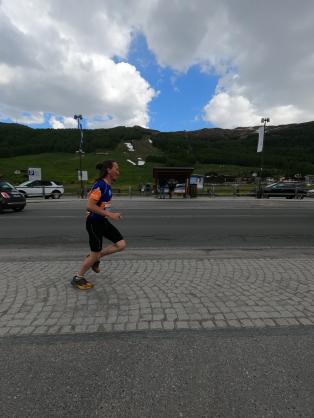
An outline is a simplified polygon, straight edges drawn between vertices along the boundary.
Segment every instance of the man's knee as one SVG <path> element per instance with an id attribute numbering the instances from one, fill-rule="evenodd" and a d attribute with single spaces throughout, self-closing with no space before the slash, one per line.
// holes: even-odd
<path id="1" fill-rule="evenodd" d="M 117 241 L 119 242 L 115 243 L 116 248 L 117 246 L 118 251 L 123 251 L 125 249 L 126 245 L 126 244 L 125 240 L 120 240 L 122 241 Z"/>

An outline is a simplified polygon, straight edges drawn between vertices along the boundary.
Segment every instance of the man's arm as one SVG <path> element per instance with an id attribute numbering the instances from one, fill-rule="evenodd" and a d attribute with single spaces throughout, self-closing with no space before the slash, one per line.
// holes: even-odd
<path id="1" fill-rule="evenodd" d="M 104 217 L 108 217 L 110 219 L 114 220 L 118 220 L 122 219 L 121 213 L 116 212 L 112 212 L 110 211 L 99 207 L 93 199 L 89 198 L 87 204 L 87 210 L 97 214 Z"/>

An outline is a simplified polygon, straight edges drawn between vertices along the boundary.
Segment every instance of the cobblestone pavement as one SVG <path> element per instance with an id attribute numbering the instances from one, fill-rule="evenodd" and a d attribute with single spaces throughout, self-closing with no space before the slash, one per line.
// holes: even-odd
<path id="1" fill-rule="evenodd" d="M 216 259 L 208 258 L 146 259 L 142 260 L 122 259 L 117 256 L 102 262 L 102 272 L 97 275 L 92 273 L 88 276 L 95 285 L 94 289 L 84 292 L 72 288 L 69 282 L 78 266 L 78 261 L 28 261 L 0 262 L 1 273 L 0 302 L 0 336 L 25 335 L 64 334 L 153 330 L 201 329 L 300 326 L 314 325 L 314 257 L 292 258 L 222 258 Z"/>

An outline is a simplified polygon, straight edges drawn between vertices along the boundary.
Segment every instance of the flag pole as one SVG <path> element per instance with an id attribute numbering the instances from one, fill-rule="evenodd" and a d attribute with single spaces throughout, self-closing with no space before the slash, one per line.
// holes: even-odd
<path id="1" fill-rule="evenodd" d="M 261 155 L 260 162 L 259 184 L 257 196 L 258 198 L 262 198 L 263 196 L 262 183 L 263 174 L 264 156 L 263 150 L 264 148 L 264 141 L 266 130 L 266 122 L 270 122 L 270 118 L 262 118 L 260 122 L 264 124 L 259 129 L 259 138 L 257 152 L 259 153 L 260 151 Z"/>

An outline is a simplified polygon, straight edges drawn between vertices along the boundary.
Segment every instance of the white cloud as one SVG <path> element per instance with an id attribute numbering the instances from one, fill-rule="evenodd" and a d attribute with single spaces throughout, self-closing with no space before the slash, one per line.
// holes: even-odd
<path id="1" fill-rule="evenodd" d="M 50 117 L 49 122 L 52 128 L 55 129 L 74 128 L 78 127 L 77 126 L 77 123 L 75 119 L 72 117 L 73 118 L 67 117 L 63 117 L 61 116 L 57 117 L 53 115 L 53 116 Z"/>
<path id="2" fill-rule="evenodd" d="M 125 56 L 132 36 L 132 27 L 121 22 L 122 16 L 104 8 L 102 1 L 94 1 L 95 9 L 86 1 L 81 1 L 78 8 L 77 2 L 72 1 L 62 2 L 58 0 L 49 1 L 27 0 L 22 3 L 12 0 L 3 0 L 0 4 L 0 24 L 3 20 L 7 26 L 0 30 L 6 34 L 5 42 L 0 41 L 0 52 L 4 52 L 0 57 L 1 108 L 4 115 L 12 117 L 26 110 L 30 113 L 43 112 L 52 113 L 55 117 L 51 119 L 52 126 L 60 128 L 76 111 L 91 119 L 96 114 L 101 115 L 107 121 L 106 126 L 137 124 L 147 126 L 149 122 L 148 106 L 156 93 L 149 84 L 134 67 L 126 62 L 115 63 L 112 57 L 116 55 Z"/>
<path id="3" fill-rule="evenodd" d="M 50 118 L 50 124 L 53 129 L 61 129 L 65 128 L 65 126 L 63 122 L 55 117 L 56 116 L 54 116 Z"/>
<path id="4" fill-rule="evenodd" d="M 231 96 L 227 93 L 219 93 L 213 97 L 204 109 L 204 120 L 210 121 L 214 124 L 223 128 L 233 128 L 239 126 L 257 125 L 258 117 L 254 108 L 247 98 L 240 96 Z"/>
<path id="5" fill-rule="evenodd" d="M 18 123 L 26 125 L 35 124 L 42 124 L 44 121 L 44 114 L 45 113 L 41 112 L 28 113 L 27 112 L 25 113 L 20 114 L 17 120 Z"/>
<path id="6" fill-rule="evenodd" d="M 126 62 L 133 32 L 142 31 L 159 64 L 181 73 L 198 63 L 203 70 L 220 76 L 215 97 L 208 97 L 208 103 L 204 109 L 204 119 L 220 126 L 237 126 L 245 124 L 257 124 L 253 120 L 261 115 L 269 115 L 273 121 L 295 122 L 313 119 L 314 109 L 314 96 L 310 88 L 314 83 L 314 54 L 312 44 L 314 33 L 314 3 L 310 0 L 302 0 L 301 4 L 293 0 L 262 1 L 252 0 L 196 0 L 192 2 L 188 0 L 82 0 L 78 1 L 44 0 L 1 0 L 0 5 L 0 83 L 1 89 L 0 106 L 2 114 L 12 117 L 24 111 L 31 113 L 48 112 L 70 119 L 77 110 L 89 119 L 89 126 L 108 126 L 136 124 L 145 126 L 149 125 L 149 106 L 156 93 L 135 67 Z M 115 56 L 125 59 L 123 63 L 115 63 Z M 62 123 L 59 117 L 52 123 Z"/>
<path id="7" fill-rule="evenodd" d="M 240 95 L 230 95 L 227 93 L 223 92 L 215 95 L 204 108 L 203 119 L 223 128 L 230 128 L 259 125 L 262 117 L 270 117 L 271 121 L 271 124 L 276 125 L 302 122 L 305 120 L 310 120 L 311 114 L 301 110 L 292 105 L 269 107 L 271 108 L 266 108 L 264 113 L 259 113 L 252 103 L 245 97 Z"/>

